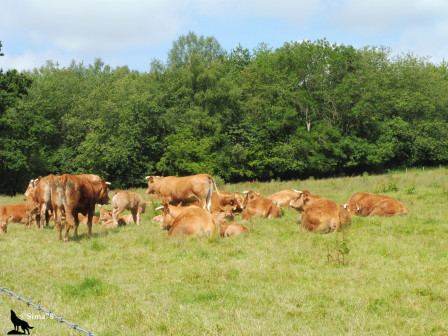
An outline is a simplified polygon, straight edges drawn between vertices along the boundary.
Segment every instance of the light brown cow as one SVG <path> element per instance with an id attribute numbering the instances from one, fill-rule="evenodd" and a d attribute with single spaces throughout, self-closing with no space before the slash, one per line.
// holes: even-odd
<path id="1" fill-rule="evenodd" d="M 289 190 L 284 190 L 274 193 L 267 197 L 269 199 L 273 201 L 276 205 L 280 207 L 281 206 L 289 208 L 289 203 L 298 196 L 299 196 L 299 192 L 291 189 Z"/>
<path id="2" fill-rule="evenodd" d="M 244 207 L 244 197 L 240 192 L 236 192 L 234 193 L 235 201 L 235 209 L 232 211 L 236 214 L 238 214 L 242 212 Z"/>
<path id="3" fill-rule="evenodd" d="M 277 218 L 282 216 L 283 214 L 279 207 L 275 205 L 273 201 L 263 197 L 260 194 L 250 190 L 246 195 L 244 202 L 244 209 L 242 213 L 242 220 L 247 220 L 253 218 Z"/>
<path id="4" fill-rule="evenodd" d="M 112 205 L 113 209 L 112 216 L 115 224 L 118 225 L 117 218 L 118 215 L 125 210 L 130 210 L 134 221 L 139 226 L 141 219 L 141 214 L 145 212 L 146 206 L 148 204 L 138 193 L 130 191 L 116 191 L 112 199 Z"/>
<path id="5" fill-rule="evenodd" d="M 211 202 L 210 212 L 219 212 L 223 210 L 220 210 L 228 205 L 229 205 L 236 208 L 236 203 L 235 196 L 233 193 L 224 191 L 219 191 L 219 195 L 215 190 L 212 195 Z"/>
<path id="6" fill-rule="evenodd" d="M 168 205 L 166 205 L 162 208 L 163 224 L 162 229 L 167 229 L 169 236 L 185 235 L 210 237 L 215 232 L 215 225 L 220 223 L 215 219 L 211 213 L 202 208 L 195 206 L 176 207 Z"/>
<path id="7" fill-rule="evenodd" d="M 39 203 L 40 224 L 39 222 L 37 227 L 43 228 L 44 222 L 46 223 L 46 226 L 48 226 L 50 218 L 49 217 L 49 210 L 53 210 L 51 198 L 52 190 L 53 183 L 56 175 L 51 174 L 44 177 L 39 176 L 36 182 L 35 191 L 35 195 L 36 199 Z"/>
<path id="8" fill-rule="evenodd" d="M 341 230 L 343 227 L 351 222 L 350 214 L 344 209 L 344 207 L 330 200 L 315 195 L 311 195 L 309 191 L 305 190 L 295 199 L 290 202 L 290 206 L 298 210 L 303 212 L 301 219 L 301 224 L 305 229 L 322 233 L 327 233 Z"/>
<path id="9" fill-rule="evenodd" d="M 26 200 L 26 213 L 25 228 L 34 224 L 37 228 L 39 225 L 40 221 L 39 202 L 35 194 L 35 189 L 29 191 Z"/>
<path id="10" fill-rule="evenodd" d="M 70 227 L 74 226 L 74 238 L 78 235 L 77 231 L 79 224 L 78 212 L 84 215 L 88 215 L 88 219 L 87 223 L 88 227 L 88 235 L 92 237 L 92 221 L 95 209 L 95 204 L 109 204 L 109 198 L 108 193 L 109 191 L 108 186 L 104 180 L 97 182 L 92 182 L 83 178 L 67 174 L 64 174 L 55 184 L 56 193 L 57 197 L 55 201 L 59 209 L 64 208 L 66 213 L 65 230 L 65 235 L 64 240 L 68 241 L 69 237 L 68 236 Z M 59 239 L 62 240 L 62 229 L 60 220 L 58 220 L 57 225 L 59 232 Z M 57 218 L 61 218 L 59 212 Z"/>
<path id="11" fill-rule="evenodd" d="M 401 202 L 393 198 L 387 196 L 374 194 L 365 192 L 358 192 L 353 195 L 347 202 L 347 210 L 352 214 L 356 214 L 362 216 L 372 216 L 376 215 L 381 216 L 388 216 L 405 215 L 409 214 L 408 208 Z"/>
<path id="12" fill-rule="evenodd" d="M 226 221 L 229 220 L 234 220 L 234 212 L 233 214 L 234 206 L 232 205 L 228 204 L 223 207 L 220 207 L 219 211 L 215 211 L 211 212 L 214 217 L 220 222 Z"/>
<path id="13" fill-rule="evenodd" d="M 5 205 L 0 206 L 0 216 L 10 218 L 9 221 L 10 222 L 18 223 L 23 221 L 26 216 L 26 203 L 19 203 L 15 204 L 11 204 Z"/>
<path id="14" fill-rule="evenodd" d="M 88 216 L 83 215 L 82 213 L 78 213 L 78 219 L 80 224 L 87 224 L 88 222 Z M 100 223 L 100 219 L 96 216 L 93 216 L 92 219 L 92 224 L 98 224 Z"/>
<path id="15" fill-rule="evenodd" d="M 117 220 L 117 225 L 114 224 L 113 217 L 113 210 L 103 209 L 101 209 L 100 214 L 100 219 L 102 223 L 101 225 L 104 227 L 111 227 L 122 226 L 127 225 L 134 222 L 134 220 L 132 214 L 122 215 L 118 215 Z"/>
<path id="16" fill-rule="evenodd" d="M 244 226 L 240 224 L 236 223 L 232 223 L 224 222 L 226 223 L 221 223 L 220 230 L 220 236 L 225 237 L 235 236 L 240 234 L 249 233 L 249 230 Z"/>
<path id="17" fill-rule="evenodd" d="M 167 176 L 169 177 L 147 176 L 148 183 L 147 194 L 157 193 L 163 204 L 171 204 L 176 205 L 181 202 L 190 203 L 198 200 L 200 207 L 201 207 L 210 211 L 213 186 L 218 190 L 214 180 L 210 174 L 200 174 L 189 176 L 181 177 Z"/>

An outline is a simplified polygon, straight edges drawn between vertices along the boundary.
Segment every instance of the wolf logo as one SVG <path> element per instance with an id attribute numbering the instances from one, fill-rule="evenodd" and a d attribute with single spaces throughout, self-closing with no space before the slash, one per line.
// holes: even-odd
<path id="1" fill-rule="evenodd" d="M 11 320 L 14 325 L 14 331 L 20 332 L 19 331 L 19 327 L 21 327 L 23 331 L 23 334 L 28 333 L 26 334 L 30 334 L 30 333 L 29 329 L 33 329 L 33 327 L 29 326 L 29 324 L 25 321 L 24 321 L 17 317 L 16 313 L 12 310 L 11 311 Z"/>

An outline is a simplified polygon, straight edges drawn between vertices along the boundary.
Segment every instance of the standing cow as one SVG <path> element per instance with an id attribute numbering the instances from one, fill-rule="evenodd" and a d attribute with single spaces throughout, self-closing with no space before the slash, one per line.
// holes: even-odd
<path id="1" fill-rule="evenodd" d="M 199 174 L 191 176 L 179 177 L 170 176 L 166 177 L 152 176 L 147 176 L 148 183 L 147 194 L 155 193 L 158 195 L 164 205 L 173 204 L 175 205 L 182 202 L 189 203 L 197 201 L 199 202 L 199 206 L 210 211 L 213 186 L 217 189 L 215 182 L 211 175 L 207 174 Z"/>
<path id="2" fill-rule="evenodd" d="M 56 197 L 55 201 L 58 209 L 64 208 L 66 216 L 65 227 L 65 235 L 64 240 L 68 241 L 68 235 L 71 226 L 74 226 L 74 238 L 78 235 L 77 231 L 79 224 L 78 214 L 88 215 L 88 235 L 92 237 L 92 221 L 95 209 L 95 204 L 108 204 L 110 200 L 108 194 L 108 183 L 103 180 L 96 182 L 91 181 L 74 175 L 64 174 L 57 181 L 55 185 L 55 193 Z M 59 232 L 59 239 L 62 240 L 62 230 L 60 220 L 58 220 L 57 225 Z M 57 217 L 61 219 L 60 212 Z"/>
<path id="3" fill-rule="evenodd" d="M 138 193 L 130 191 L 116 191 L 112 199 L 112 204 L 113 210 L 112 212 L 113 222 L 115 226 L 118 226 L 117 218 L 119 214 L 125 210 L 130 210 L 132 214 L 133 219 L 135 224 L 139 225 L 141 220 L 141 214 L 145 212 L 146 207 L 147 203 Z"/>

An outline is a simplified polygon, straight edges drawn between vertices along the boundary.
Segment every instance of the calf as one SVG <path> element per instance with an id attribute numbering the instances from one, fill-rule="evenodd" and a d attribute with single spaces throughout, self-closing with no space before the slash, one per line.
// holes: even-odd
<path id="1" fill-rule="evenodd" d="M 139 226 L 141 218 L 141 214 L 145 212 L 146 206 L 147 204 L 138 193 L 130 191 L 116 191 L 112 199 L 112 206 L 113 208 L 112 217 L 115 225 L 118 225 L 117 218 L 119 214 L 125 210 L 130 210 L 132 214 L 133 220 Z"/>
<path id="2" fill-rule="evenodd" d="M 408 208 L 401 202 L 393 198 L 387 196 L 374 194 L 365 192 L 358 192 L 351 196 L 351 197 L 346 204 L 347 210 L 354 214 L 362 216 L 372 216 L 376 215 L 381 216 L 397 216 L 410 214 Z"/>
<path id="3" fill-rule="evenodd" d="M 290 206 L 298 210 L 303 212 L 301 220 L 301 224 L 305 229 L 322 233 L 327 233 L 341 230 L 344 225 L 351 223 L 350 214 L 345 210 L 343 206 L 339 205 L 332 201 L 315 195 L 311 195 L 309 191 L 303 191 L 298 197 L 290 202 Z"/>
<path id="4" fill-rule="evenodd" d="M 260 194 L 255 192 L 251 191 L 247 192 L 246 197 L 244 201 L 244 209 L 242 213 L 242 220 L 247 220 L 253 218 L 276 218 L 282 216 L 282 212 L 279 207 L 275 205 L 273 201 L 263 197 L 259 195 Z"/>
<path id="5" fill-rule="evenodd" d="M 28 193 L 28 195 L 26 199 L 26 214 L 25 227 L 30 226 L 34 223 L 37 228 L 40 222 L 40 220 L 39 203 L 35 194 L 35 190 L 33 190 Z"/>
<path id="6" fill-rule="evenodd" d="M 118 215 L 117 220 L 117 225 L 115 225 L 113 219 L 112 214 L 113 210 L 103 209 L 101 209 L 100 214 L 100 219 L 102 223 L 101 225 L 104 227 L 111 227 L 122 226 L 127 225 L 133 222 L 133 218 L 132 214 L 122 215 Z"/>
<path id="7" fill-rule="evenodd" d="M 219 195 L 215 190 L 212 195 L 211 202 L 210 212 L 219 212 L 223 210 L 221 209 L 229 205 L 233 207 L 236 207 L 236 203 L 235 196 L 232 192 L 221 191 L 220 190 Z"/>
<path id="8" fill-rule="evenodd" d="M 242 225 L 237 223 L 229 223 L 225 222 L 227 223 L 221 223 L 220 230 L 220 236 L 225 237 L 235 236 L 240 234 L 249 233 L 248 229 Z"/>
<path id="9" fill-rule="evenodd" d="M 4 205 L 0 206 L 0 216 L 6 217 L 10 218 L 8 222 L 13 222 L 17 223 L 21 222 L 25 219 L 26 215 L 26 203 L 16 203 L 18 204 L 14 204 Z"/>
<path id="10" fill-rule="evenodd" d="M 271 200 L 278 206 L 283 206 L 289 208 L 289 204 L 291 200 L 299 196 L 299 192 L 296 191 L 291 189 L 292 190 L 284 190 L 274 193 L 267 197 L 267 198 Z"/>

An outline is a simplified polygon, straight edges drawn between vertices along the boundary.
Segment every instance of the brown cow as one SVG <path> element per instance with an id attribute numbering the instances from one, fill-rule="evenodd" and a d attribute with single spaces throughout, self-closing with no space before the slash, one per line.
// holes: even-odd
<path id="1" fill-rule="evenodd" d="M 233 212 L 238 214 L 242 212 L 244 207 L 244 196 L 240 193 L 239 192 L 235 192 L 234 194 L 235 200 L 235 208 Z"/>
<path id="2" fill-rule="evenodd" d="M 145 212 L 146 206 L 149 202 L 144 201 L 142 197 L 138 193 L 130 191 L 116 191 L 112 199 L 112 205 L 113 209 L 112 216 L 115 224 L 118 225 L 117 220 L 118 215 L 125 210 L 130 210 L 132 214 L 133 220 L 139 226 L 141 219 L 141 214 Z"/>
<path id="3" fill-rule="evenodd" d="M 86 179 L 64 173 L 56 182 L 54 186 L 57 197 L 55 201 L 58 207 L 58 212 L 63 206 L 66 215 L 65 228 L 65 235 L 64 240 L 68 242 L 70 226 L 74 226 L 74 238 L 78 235 L 77 231 L 79 224 L 78 212 L 84 215 L 88 215 L 88 235 L 92 237 L 92 221 L 95 209 L 95 204 L 105 204 L 109 203 L 109 198 L 108 193 L 109 191 L 107 183 L 103 180 L 96 182 L 92 182 Z M 60 219 L 62 215 L 58 213 L 58 220 L 57 225 L 59 232 L 59 239 L 62 240 L 62 229 Z"/>
<path id="4" fill-rule="evenodd" d="M 215 226 L 218 222 L 211 213 L 202 208 L 196 206 L 176 207 L 165 205 L 162 210 L 163 222 L 163 229 L 167 229 L 169 236 L 185 235 L 194 236 L 210 237 L 215 232 Z"/>
<path id="5" fill-rule="evenodd" d="M 4 205 L 0 206 L 0 216 L 10 218 L 8 222 L 13 222 L 18 223 L 23 221 L 26 216 L 26 203 L 16 203 L 18 204 L 14 204 Z"/>
<path id="6" fill-rule="evenodd" d="M 221 223 L 220 232 L 220 236 L 225 237 L 235 236 L 240 234 L 249 233 L 248 229 L 242 225 L 237 223 L 232 223 L 224 222 L 226 223 Z"/>
<path id="7" fill-rule="evenodd" d="M 340 205 L 330 200 L 315 195 L 311 195 L 309 191 L 305 190 L 295 199 L 290 202 L 290 206 L 298 210 L 303 212 L 301 220 L 301 224 L 305 229 L 322 233 L 327 233 L 341 230 L 344 225 L 351 223 L 350 214 Z"/>
<path id="8" fill-rule="evenodd" d="M 253 218 L 274 218 L 281 217 L 283 214 L 279 207 L 275 205 L 273 201 L 263 197 L 260 194 L 250 190 L 246 195 L 244 202 L 244 209 L 242 215 L 242 220 L 247 220 Z"/>
<path id="9" fill-rule="evenodd" d="M 401 202 L 393 198 L 387 196 L 374 194 L 365 192 L 356 193 L 347 201 L 346 206 L 347 210 L 352 214 L 356 214 L 362 216 L 372 216 L 376 215 L 381 216 L 388 216 L 405 215 L 409 214 L 408 208 Z"/>
<path id="10" fill-rule="evenodd" d="M 233 211 L 235 207 L 236 206 L 228 204 L 223 207 L 221 206 L 219 210 L 220 211 L 215 211 L 211 212 L 212 214 L 215 218 L 216 219 L 221 222 L 228 220 L 234 220 L 234 215 Z"/>
<path id="11" fill-rule="evenodd" d="M 236 203 L 235 196 L 233 193 L 224 191 L 219 191 L 219 195 L 218 192 L 214 191 L 212 195 L 211 202 L 210 212 L 219 212 L 223 210 L 220 210 L 228 205 L 230 205 L 236 208 Z"/>
<path id="12" fill-rule="evenodd" d="M 175 205 L 181 202 L 193 202 L 197 200 L 201 207 L 210 211 L 213 186 L 213 184 L 218 191 L 214 180 L 210 174 L 200 174 L 189 176 L 181 177 L 167 176 L 169 177 L 147 176 L 148 183 L 147 194 L 156 193 L 161 200 L 162 204 L 171 204 Z"/>
<path id="13" fill-rule="evenodd" d="M 267 197 L 267 198 L 271 200 L 278 206 L 283 206 L 289 208 L 289 204 L 291 200 L 297 198 L 295 197 L 299 196 L 299 192 L 291 189 L 292 190 L 284 190 L 274 193 Z"/>

